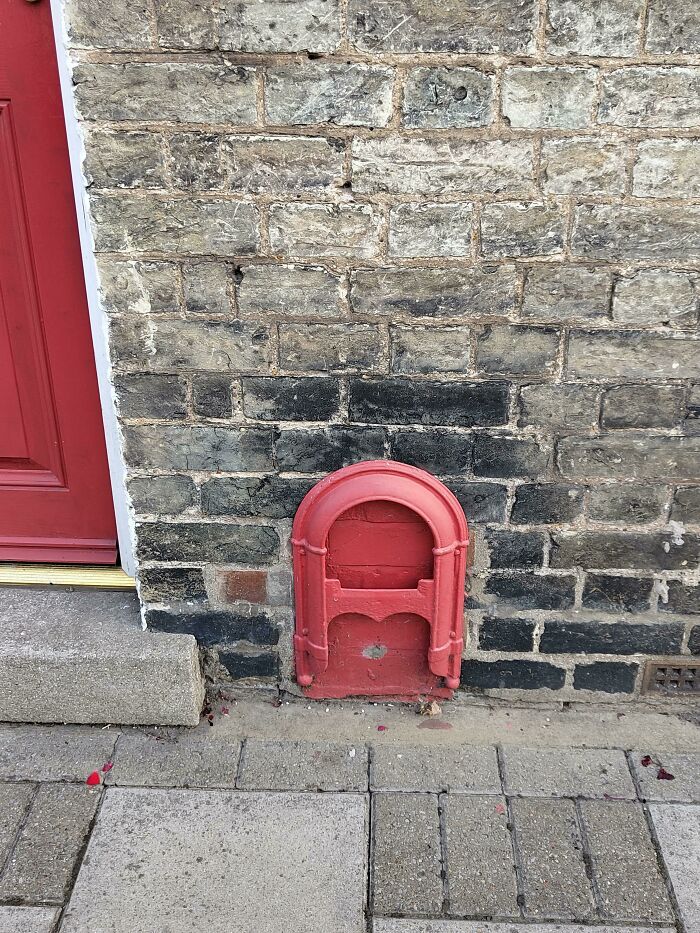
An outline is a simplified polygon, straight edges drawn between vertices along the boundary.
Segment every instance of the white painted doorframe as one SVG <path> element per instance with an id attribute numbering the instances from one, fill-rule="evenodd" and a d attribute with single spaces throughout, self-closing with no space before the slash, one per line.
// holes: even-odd
<path id="1" fill-rule="evenodd" d="M 67 43 L 67 37 L 62 0 L 43 0 L 50 3 L 53 22 L 62 97 L 85 281 L 91 328 L 116 521 L 121 566 L 131 577 L 136 573 L 134 523 L 126 489 L 125 477 L 126 473 L 122 450 L 121 438 L 111 380 L 107 338 L 107 317 L 101 305 L 93 239 L 88 216 L 87 194 L 82 169 L 84 146 L 74 101 Z"/>

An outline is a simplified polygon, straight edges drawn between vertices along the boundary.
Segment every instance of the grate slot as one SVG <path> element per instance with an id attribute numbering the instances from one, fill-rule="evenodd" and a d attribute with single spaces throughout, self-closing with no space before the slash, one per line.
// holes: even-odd
<path id="1" fill-rule="evenodd" d="M 651 661 L 647 663 L 642 690 L 646 694 L 655 693 L 667 696 L 690 695 L 700 695 L 700 661 L 695 661 L 684 659 L 671 659 L 664 661 Z"/>

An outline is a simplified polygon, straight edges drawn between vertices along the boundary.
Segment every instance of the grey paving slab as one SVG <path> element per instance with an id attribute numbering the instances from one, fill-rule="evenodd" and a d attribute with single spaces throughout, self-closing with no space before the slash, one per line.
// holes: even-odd
<path id="1" fill-rule="evenodd" d="M 516 840 L 521 866 L 525 913 L 527 917 L 540 918 L 587 920 L 593 915 L 593 901 L 584 863 L 581 838 L 578 831 L 574 802 L 567 800 L 542 800 L 523 798 L 511 800 L 511 804 L 516 832 Z"/>
<path id="2" fill-rule="evenodd" d="M 62 933 L 152 933 L 165 930 L 181 933 L 263 933 L 303 933 L 325 929 L 338 933 L 364 933 L 366 802 L 362 796 L 347 794 L 266 794 L 177 789 L 109 788 L 63 921 Z"/>
<path id="3" fill-rule="evenodd" d="M 624 753 L 615 749 L 557 749 L 555 754 L 549 749 L 507 747 L 503 748 L 506 794 L 540 797 L 615 797 L 635 799 L 636 793 Z"/>
<path id="4" fill-rule="evenodd" d="M 659 754 L 644 752 L 633 752 L 630 757 L 632 765 L 643 799 L 653 801 L 686 802 L 700 803 L 700 754 Z M 672 775 L 674 779 L 668 779 L 667 775 Z M 660 773 L 666 777 L 659 778 Z"/>
<path id="5" fill-rule="evenodd" d="M 377 793 L 372 800 L 372 887 L 374 912 L 378 914 L 432 914 L 442 912 L 443 896 L 439 817 L 437 796 L 428 794 L 405 794 Z"/>
<path id="6" fill-rule="evenodd" d="M 0 873 L 12 848 L 18 831 L 22 823 L 30 801 L 35 791 L 34 786 L 27 784 L 20 784 L 16 785 L 8 784 L 4 785 L 0 784 Z"/>
<path id="7" fill-rule="evenodd" d="M 68 892 L 77 860 L 83 849 L 100 797 L 101 789 L 67 784 L 48 784 L 40 787 L 0 881 L 0 901 L 57 904 L 63 903 Z"/>
<path id="8" fill-rule="evenodd" d="M 53 908 L 34 907 L 0 906 L 0 933 L 53 933 L 60 912 Z"/>
<path id="9" fill-rule="evenodd" d="M 367 748 L 362 745 L 345 745 L 329 743 L 260 741 L 252 739 L 246 742 L 244 747 L 238 784 L 239 788 L 262 790 L 282 790 L 365 791 L 367 787 Z"/>
<path id="10" fill-rule="evenodd" d="M 594 927 L 571 924 L 559 924 L 555 923 L 518 925 L 509 923 L 471 921 L 403 919 L 377 919 L 373 921 L 372 933 L 520 933 L 573 933 L 649 933 L 649 927 L 612 926 L 600 925 Z M 655 933 L 673 933 L 674 928 L 654 927 Z"/>
<path id="11" fill-rule="evenodd" d="M 118 734 L 117 730 L 103 730 L 80 726 L 17 726 L 5 725 L 0 727 L 0 781 L 73 781 L 83 783 L 92 771 L 101 768 L 104 763 L 111 759 Z"/>
<path id="12" fill-rule="evenodd" d="M 153 733 L 126 732 L 120 736 L 115 750 L 113 768 L 107 773 L 105 783 L 109 785 L 130 786 L 199 787 L 234 787 L 236 778 L 241 743 L 235 740 L 222 740 L 207 733 L 185 733 L 175 736 Z"/>
<path id="13" fill-rule="evenodd" d="M 623 921 L 673 922 L 674 917 L 664 881 L 659 870 L 655 851 L 641 805 L 633 802 L 588 800 L 579 802 L 586 840 L 591 857 L 595 892 L 598 898 L 601 914 L 605 919 Z"/>
<path id="14" fill-rule="evenodd" d="M 700 806 L 690 806 L 659 804 L 653 804 L 650 809 L 655 830 L 662 854 L 673 888 L 674 894 L 678 904 L 686 933 L 700 933 Z"/>
<path id="15" fill-rule="evenodd" d="M 501 785 L 495 748 L 470 746 L 408 746 L 378 745 L 372 749 L 371 779 L 373 788 L 388 790 L 424 791 L 436 792 L 445 791 L 481 794 L 501 794 Z"/>
<path id="16" fill-rule="evenodd" d="M 445 816 L 447 850 L 448 912 L 453 915 L 520 917 L 512 842 L 508 826 L 508 816 L 504 797 L 449 795 L 442 798 L 441 802 Z"/>

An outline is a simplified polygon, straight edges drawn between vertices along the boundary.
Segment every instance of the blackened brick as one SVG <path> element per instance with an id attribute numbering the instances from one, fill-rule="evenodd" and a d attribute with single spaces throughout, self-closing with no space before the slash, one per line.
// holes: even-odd
<path id="1" fill-rule="evenodd" d="M 695 625 L 691 630 L 688 643 L 688 647 L 691 654 L 695 656 L 700 655 L 700 625 Z"/>
<path id="2" fill-rule="evenodd" d="M 391 446 L 393 459 L 439 474 L 460 474 L 468 471 L 471 461 L 472 439 L 471 435 L 444 431 L 400 431 L 392 437 Z"/>
<path id="3" fill-rule="evenodd" d="M 699 537 L 685 534 L 682 545 L 674 543 L 674 536 L 671 532 L 662 534 L 612 533 L 589 533 L 554 537 L 550 563 L 553 568 L 582 567 L 596 569 L 617 569 L 662 570 L 685 569 L 697 565 Z"/>
<path id="4" fill-rule="evenodd" d="M 652 580 L 596 574 L 587 574 L 583 594 L 583 607 L 608 612 L 616 612 L 623 611 L 638 612 L 648 610 L 652 588 Z"/>
<path id="5" fill-rule="evenodd" d="M 618 622 L 613 623 L 555 621 L 546 623 L 540 641 L 540 652 L 559 654 L 578 653 L 587 654 L 591 653 L 624 655 L 643 654 L 676 654 L 680 652 L 684 626 L 679 623 L 649 624 Z"/>
<path id="6" fill-rule="evenodd" d="M 120 413 L 124 418 L 152 418 L 173 420 L 185 418 L 187 414 L 187 393 L 186 380 L 174 375 L 149 374 L 140 373 L 138 374 L 120 375 L 115 378 L 115 387 Z"/>
<path id="7" fill-rule="evenodd" d="M 479 435 L 474 437 L 473 471 L 476 476 L 495 477 L 512 477 L 535 478 L 547 469 L 549 458 L 548 453 L 537 440 L 497 435 Z"/>
<path id="8" fill-rule="evenodd" d="M 509 618 L 492 618 L 488 617 L 483 619 L 479 628 L 479 649 L 484 650 L 494 650 L 508 652 L 530 652 L 533 648 L 533 637 L 535 622 L 530 620 Z"/>
<path id="9" fill-rule="evenodd" d="M 512 524 L 556 524 L 572 522 L 581 515 L 583 503 L 583 489 L 579 487 L 545 483 L 543 484 L 524 484 L 517 487 L 511 518 Z"/>
<path id="10" fill-rule="evenodd" d="M 499 598 L 513 607 L 521 609 L 531 609 L 536 608 L 553 610 L 569 608 L 574 605 L 575 578 L 567 576 L 541 575 L 530 573 L 499 573 L 489 575 L 485 584 L 485 593 Z"/>
<path id="11" fill-rule="evenodd" d="M 681 422 L 683 410 L 684 391 L 682 387 L 674 386 L 639 385 L 625 385 L 611 387 L 605 392 L 603 400 L 602 426 L 609 429 L 632 428 L 673 428 Z"/>
<path id="12" fill-rule="evenodd" d="M 687 523 L 700 523 L 700 486 L 679 487 L 675 492 L 671 515 L 672 519 Z"/>
<path id="13" fill-rule="evenodd" d="M 179 514 L 194 506 L 198 500 L 198 493 L 194 481 L 188 476 L 176 475 L 166 476 L 136 476 L 129 479 L 128 484 L 128 490 L 135 512 L 140 515 L 153 514 L 174 515 Z"/>
<path id="14" fill-rule="evenodd" d="M 211 375 L 198 376 L 193 379 L 193 408 L 196 415 L 209 418 L 229 418 L 232 413 L 231 378 L 227 376 Z"/>
<path id="15" fill-rule="evenodd" d="M 205 611 L 183 612 L 153 609 L 146 612 L 146 623 L 149 628 L 156 631 L 194 635 L 199 643 L 206 647 L 222 644 L 227 644 L 243 640 L 258 645 L 276 645 L 279 640 L 279 631 L 265 613 L 248 616 L 229 611 Z"/>
<path id="16" fill-rule="evenodd" d="M 275 530 L 269 526 L 207 523 L 194 522 L 190 523 L 174 523 L 142 523 L 137 526 L 137 557 L 142 560 L 169 561 L 210 561 L 216 563 L 267 563 L 277 555 L 280 541 Z"/>
<path id="17" fill-rule="evenodd" d="M 551 689 L 555 690 L 563 687 L 565 678 L 565 670 L 548 663 L 523 660 L 499 660 L 491 662 L 473 659 L 462 660 L 461 677 L 461 687 L 468 689 Z"/>
<path id="18" fill-rule="evenodd" d="M 258 517 L 274 518 L 293 517 L 302 499 L 314 484 L 314 480 L 288 479 L 274 475 L 263 477 L 221 477 L 208 480 L 202 487 L 202 509 L 205 514 L 218 515 L 230 514 L 241 517 Z"/>
<path id="19" fill-rule="evenodd" d="M 296 377 L 277 377 L 243 378 L 243 406 L 246 416 L 263 420 L 320 421 L 327 420 L 337 414 L 339 403 L 339 385 L 337 379 Z"/>
<path id="20" fill-rule="evenodd" d="M 157 602 L 165 602 L 185 600 L 200 602 L 206 600 L 207 596 L 202 570 L 198 568 L 143 568 L 139 573 L 142 598 L 146 601 Z"/>
<path id="21" fill-rule="evenodd" d="M 608 693 L 633 693 L 635 683 L 639 668 L 638 664 L 631 664 L 619 662 L 597 662 L 586 665 L 576 665 L 574 671 L 574 689 L 594 691 Z"/>
<path id="22" fill-rule="evenodd" d="M 299 428 L 281 429 L 275 436 L 275 453 L 280 470 L 291 472 L 330 472 L 359 461 L 385 458 L 386 429 L 378 427 L 359 427 L 329 426 L 325 428 L 311 429 Z"/>
<path id="23" fill-rule="evenodd" d="M 219 661 L 234 680 L 248 678 L 275 678 L 279 673 L 279 658 L 277 654 L 269 652 L 259 653 L 249 653 L 224 650 L 219 650 L 218 655 Z"/>
<path id="24" fill-rule="evenodd" d="M 537 568 L 542 566 L 545 538 L 544 534 L 536 532 L 518 532 L 489 530 L 486 534 L 486 540 L 490 555 L 490 568 L 497 569 Z"/>
<path id="25" fill-rule="evenodd" d="M 700 613 L 700 585 L 695 585 L 685 584 L 679 581 L 670 581 L 668 585 L 668 601 L 665 603 L 659 601 L 659 609 L 666 611 L 687 614 Z"/>
<path id="26" fill-rule="evenodd" d="M 356 377 L 350 381 L 350 418 L 355 421 L 395 424 L 429 424 L 466 427 L 496 425 L 507 422 L 509 384 L 504 382 L 486 382 L 482 383 L 419 381 L 397 378 L 363 380 Z"/>
<path id="27" fill-rule="evenodd" d="M 453 480 L 446 483 L 458 499 L 465 513 L 468 523 L 504 522 L 507 498 L 507 490 L 505 486 L 494 483 L 465 482 L 457 480 Z"/>
<path id="28" fill-rule="evenodd" d="M 635 485 L 607 485 L 591 488 L 589 492 L 588 509 L 591 520 L 611 523 L 620 522 L 631 524 L 641 524 L 654 521 L 660 517 L 667 493 L 663 487 Z"/>

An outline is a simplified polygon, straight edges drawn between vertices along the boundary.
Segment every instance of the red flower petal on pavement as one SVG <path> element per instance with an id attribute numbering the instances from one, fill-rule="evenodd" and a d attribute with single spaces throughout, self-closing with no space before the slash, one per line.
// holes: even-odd
<path id="1" fill-rule="evenodd" d="M 381 731 L 386 731 L 388 727 L 384 725 L 380 725 L 378 726 L 377 727 L 377 731 L 383 732 Z"/>
<path id="2" fill-rule="evenodd" d="M 653 761 L 652 757 L 649 755 L 645 755 L 641 760 L 641 764 L 643 767 L 647 767 L 651 765 Z"/>
<path id="3" fill-rule="evenodd" d="M 506 811 L 505 805 L 503 803 L 500 803 L 496 804 L 495 809 L 496 813 L 503 815 Z"/>
<path id="4" fill-rule="evenodd" d="M 98 771 L 93 771 L 88 777 L 86 781 L 87 785 L 92 786 L 100 785 L 101 781 L 100 775 Z"/>
<path id="5" fill-rule="evenodd" d="M 657 776 L 657 780 L 675 780 L 675 776 L 662 767 L 660 767 Z"/>
<path id="6" fill-rule="evenodd" d="M 104 774 L 112 770 L 113 766 L 113 762 L 112 761 L 108 761 L 102 766 L 101 770 Z"/>

